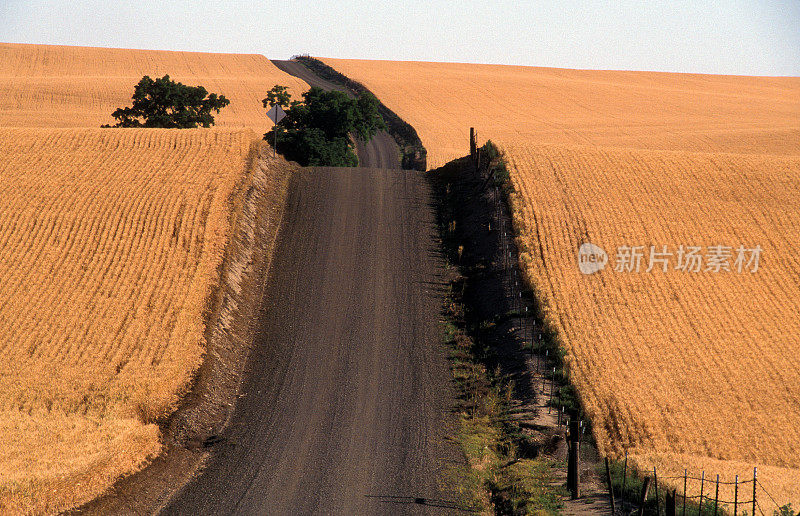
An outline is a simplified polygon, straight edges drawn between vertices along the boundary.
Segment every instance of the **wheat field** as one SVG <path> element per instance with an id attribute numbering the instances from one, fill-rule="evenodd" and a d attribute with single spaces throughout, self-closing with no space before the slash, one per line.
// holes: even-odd
<path id="1" fill-rule="evenodd" d="M 567 70 L 547 68 L 324 59 L 330 66 L 362 83 L 417 130 L 428 151 L 430 169 L 468 153 L 468 129 L 475 126 L 481 139 L 492 139 L 504 149 L 512 169 L 512 204 L 523 268 L 567 354 L 566 361 L 602 453 L 620 458 L 626 449 L 634 465 L 646 472 L 657 466 L 659 480 L 688 473 L 727 481 L 752 479 L 753 467 L 759 468 L 759 481 L 779 503 L 800 503 L 800 275 L 800 78 L 741 77 L 667 73 Z M 711 246 L 731 247 L 730 272 L 706 270 L 707 261 L 698 273 L 676 269 L 678 247 L 699 246 L 708 259 Z M 590 276 L 579 272 L 578 248 L 588 241 L 608 252 L 608 267 Z M 643 247 L 641 272 L 617 270 L 619 247 Z M 737 247 L 761 249 L 759 268 L 737 271 Z M 665 273 L 660 261 L 647 273 L 650 248 L 673 253 Z M 759 504 L 767 514 L 775 508 L 762 491 Z M 733 500 L 732 488 L 720 486 L 720 498 Z M 700 482 L 689 482 L 689 495 L 699 495 Z M 669 483 L 682 492 L 684 481 L 672 478 Z M 751 498 L 743 487 L 739 500 Z"/>
<path id="2" fill-rule="evenodd" d="M 0 335 L 0 425 L 4 439 L 0 452 L 0 512 L 51 512 L 91 499 L 119 475 L 136 470 L 161 450 L 157 420 L 172 411 L 201 361 L 204 349 L 204 312 L 216 280 L 230 226 L 234 194 L 252 159 L 254 135 L 250 130 L 187 131 L 123 129 L 0 129 L 0 279 Z"/>
<path id="3" fill-rule="evenodd" d="M 747 77 L 624 71 L 602 71 L 513 66 L 444 63 L 327 59 L 323 62 L 367 87 L 385 104 L 415 128 L 428 152 L 428 167 L 435 168 L 465 154 L 463 141 L 468 141 L 469 127 L 475 127 L 481 139 L 493 139 L 504 145 L 511 143 L 619 146 L 657 150 L 800 155 L 800 126 L 798 122 L 800 78 Z"/>
<path id="4" fill-rule="evenodd" d="M 116 122 L 110 115 L 116 108 L 130 105 L 134 86 L 145 74 L 153 78 L 169 74 L 172 79 L 191 86 L 201 85 L 211 92 L 225 95 L 231 103 L 216 116 L 216 126 L 228 128 L 255 128 L 264 133 L 271 125 L 260 102 L 275 83 L 287 86 L 296 98 L 309 87 L 305 83 L 281 71 L 262 55 L 248 54 L 225 54 L 161 51 L 0 43 L 0 127 L 98 127 L 103 124 Z"/>
<path id="5" fill-rule="evenodd" d="M 275 83 L 287 85 L 296 94 L 308 86 L 279 70 L 263 56 L 149 51 L 0 43 L 0 287 L 0 435 L 0 513 L 54 513 L 81 504 L 100 494 L 121 476 L 139 470 L 163 449 L 158 423 L 175 409 L 203 358 L 208 310 L 218 286 L 221 261 L 242 203 L 241 188 L 256 181 L 262 189 L 271 190 L 261 166 L 254 167 L 260 133 L 270 127 L 260 101 Z M 134 86 L 143 75 L 163 75 L 225 95 L 232 103 L 217 116 L 218 128 L 190 130 L 100 129 L 115 108 L 129 105 Z M 270 160 L 276 177 L 288 174 L 289 166 L 281 160 Z"/>

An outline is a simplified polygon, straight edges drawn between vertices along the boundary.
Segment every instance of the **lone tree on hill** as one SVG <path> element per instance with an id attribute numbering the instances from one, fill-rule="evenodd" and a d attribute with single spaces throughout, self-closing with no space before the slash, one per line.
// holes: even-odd
<path id="1" fill-rule="evenodd" d="M 101 127 L 118 127 L 129 128 L 133 127 L 156 128 L 195 128 L 199 125 L 206 128 L 214 124 L 213 111 L 217 113 L 230 102 L 224 95 L 210 94 L 201 86 L 191 87 L 170 79 L 169 74 L 161 78 L 152 79 L 148 76 L 144 76 L 135 87 L 132 99 L 132 107 L 119 108 L 111 114 L 118 122 L 113 126 L 105 125 Z"/>
<path id="2" fill-rule="evenodd" d="M 286 109 L 286 117 L 275 127 L 263 136 L 265 140 L 272 141 L 277 129 L 277 150 L 291 160 L 296 161 L 304 166 L 358 166 L 358 161 L 350 134 L 364 141 L 370 141 L 377 131 L 387 127 L 378 111 L 378 100 L 370 93 L 365 93 L 355 100 L 340 91 L 325 91 L 318 87 L 312 87 L 302 95 L 303 101 L 292 100 L 285 86 L 276 85 L 268 93 L 266 98 L 262 100 L 265 109 L 277 104 Z"/>

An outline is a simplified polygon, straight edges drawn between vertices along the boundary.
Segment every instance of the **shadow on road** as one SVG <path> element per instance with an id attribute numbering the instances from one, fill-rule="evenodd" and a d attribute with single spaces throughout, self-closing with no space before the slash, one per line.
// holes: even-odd
<path id="1" fill-rule="evenodd" d="M 476 513 L 480 511 L 454 501 L 427 498 L 423 497 L 403 496 L 369 495 L 365 495 L 365 497 L 378 499 L 380 502 L 401 505 L 418 505 L 436 508 L 451 509 L 469 513 Z"/>

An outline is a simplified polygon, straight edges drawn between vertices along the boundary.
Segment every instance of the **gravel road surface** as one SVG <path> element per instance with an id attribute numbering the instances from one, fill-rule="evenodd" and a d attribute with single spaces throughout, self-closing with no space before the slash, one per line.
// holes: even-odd
<path id="1" fill-rule="evenodd" d="M 442 514 L 460 510 L 440 486 L 447 468 L 460 458 L 454 445 L 446 440 L 451 422 L 452 391 L 438 323 L 443 289 L 430 190 L 422 173 L 398 170 L 397 147 L 386 133 L 358 149 L 365 168 L 308 168 L 293 179 L 283 225 L 268 278 L 258 334 L 231 425 L 216 445 L 204 471 L 180 492 L 163 514 Z M 324 81 L 307 76 L 300 68 L 296 74 L 309 82 L 325 86 Z"/>

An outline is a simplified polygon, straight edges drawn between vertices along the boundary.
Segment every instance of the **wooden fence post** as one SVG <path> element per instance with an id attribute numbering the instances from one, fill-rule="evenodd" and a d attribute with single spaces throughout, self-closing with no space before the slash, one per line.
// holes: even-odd
<path id="1" fill-rule="evenodd" d="M 568 462 L 568 487 L 571 493 L 571 498 L 575 499 L 579 498 L 580 494 L 579 486 L 580 482 L 580 471 L 579 467 L 580 457 L 580 439 L 581 435 L 579 423 L 580 423 L 576 413 L 572 413 L 569 423 L 569 438 L 570 442 Z"/>
<path id="2" fill-rule="evenodd" d="M 567 448 L 567 457 L 568 461 L 567 474 L 567 489 L 571 494 L 573 483 L 574 485 L 573 469 L 571 464 L 572 450 L 572 440 L 570 434 L 571 428 L 571 424 L 569 424 L 565 433 L 566 442 Z"/>
<path id="3" fill-rule="evenodd" d="M 656 467 L 654 465 L 654 481 L 655 489 L 656 511 L 656 516 L 660 516 L 660 503 L 658 489 L 658 484 Z"/>
<path id="4" fill-rule="evenodd" d="M 672 489 L 667 491 L 666 496 L 666 506 L 665 508 L 666 516 L 676 516 L 676 490 Z"/>
<path id="5" fill-rule="evenodd" d="M 474 127 L 470 127 L 470 155 L 473 161 L 475 161 L 477 156 L 477 147 L 476 136 Z"/>
<path id="6" fill-rule="evenodd" d="M 645 503 L 646 501 L 650 483 L 650 476 L 645 477 L 641 493 L 640 501 L 639 516 L 644 516 Z"/>
<path id="7" fill-rule="evenodd" d="M 605 465 L 609 490 L 610 499 L 611 503 L 611 508 L 612 516 L 616 514 L 615 500 L 614 496 L 613 485 L 610 470 L 609 460 L 607 456 L 605 459 Z"/>
<path id="8" fill-rule="evenodd" d="M 628 452 L 626 449 L 625 454 L 625 456 L 623 472 L 622 495 L 623 499 L 625 497 L 626 485 L 627 470 L 628 456 Z"/>

